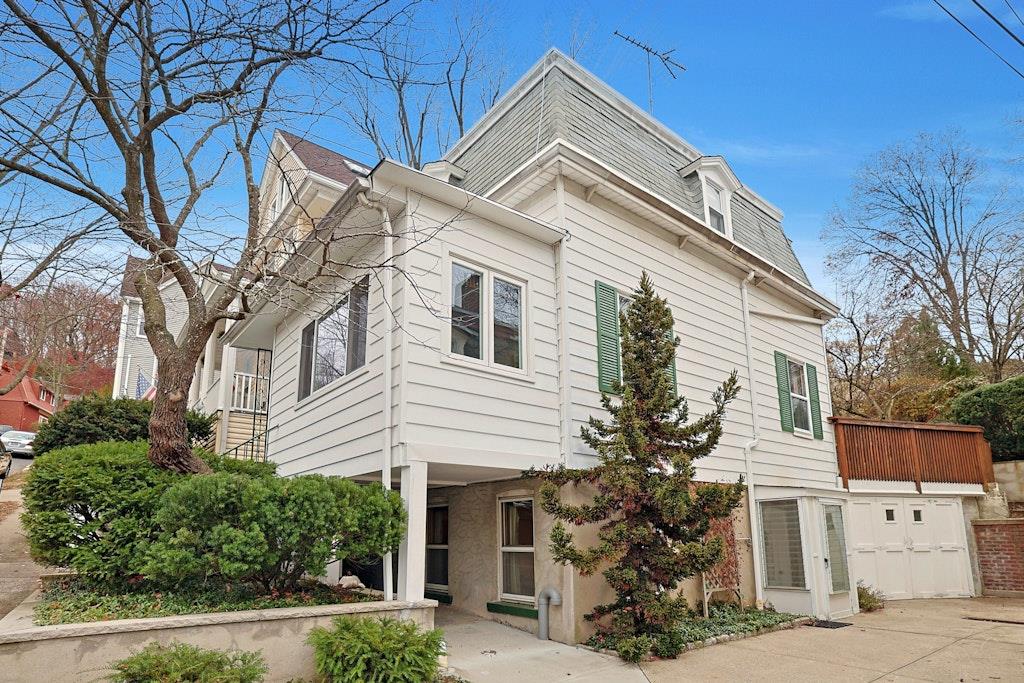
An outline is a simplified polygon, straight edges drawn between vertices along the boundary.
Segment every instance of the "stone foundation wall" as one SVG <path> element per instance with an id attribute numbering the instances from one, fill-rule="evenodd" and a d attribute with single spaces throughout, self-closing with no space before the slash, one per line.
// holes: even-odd
<path id="1" fill-rule="evenodd" d="M 265 681 L 272 683 L 315 678 L 313 649 L 305 643 L 309 631 L 316 626 L 328 626 L 336 616 L 375 617 L 385 616 L 412 621 L 425 628 L 433 628 L 435 600 L 414 602 L 376 602 L 193 615 L 34 627 L 15 631 L 0 631 L 0 683 L 37 681 L 86 682 L 103 680 L 111 663 L 140 650 L 151 642 L 167 644 L 182 642 L 206 648 L 260 651 L 270 669 Z"/>
<path id="2" fill-rule="evenodd" d="M 978 555 L 978 562 L 981 572 L 981 580 L 984 593 L 989 595 L 1016 594 L 1024 597 L 1024 519 L 1005 519 L 1001 520 L 974 520 L 973 525 Z"/>
<path id="3" fill-rule="evenodd" d="M 1024 503 L 1024 460 L 993 462 L 993 468 L 995 479 L 1006 496 L 1008 501 L 1012 503 L 1017 502 Z"/>

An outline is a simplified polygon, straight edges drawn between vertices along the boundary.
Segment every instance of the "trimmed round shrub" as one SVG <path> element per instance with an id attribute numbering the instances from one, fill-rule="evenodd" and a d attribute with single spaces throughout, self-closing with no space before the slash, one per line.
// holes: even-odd
<path id="1" fill-rule="evenodd" d="M 268 591 L 293 592 L 304 575 L 323 575 L 328 563 L 348 557 L 361 558 L 396 550 L 404 534 L 406 515 L 399 495 L 377 484 L 361 486 L 347 479 L 314 475 L 257 478 L 227 472 L 184 478 L 173 485 L 164 495 L 154 520 L 161 530 L 160 539 L 150 546 L 144 575 L 160 584 L 179 586 L 194 580 L 253 583 Z"/>
<path id="2" fill-rule="evenodd" d="M 228 652 L 204 649 L 188 644 L 178 643 L 168 646 L 152 643 L 137 653 L 110 665 L 114 672 L 109 679 L 114 683 L 256 683 L 263 680 L 268 668 L 258 652 L 236 651 Z"/>
<path id="3" fill-rule="evenodd" d="M 144 566 L 149 545 L 156 540 L 159 531 L 155 519 L 163 495 L 175 482 L 188 477 L 152 465 L 147 458 L 148 445 L 145 441 L 87 444 L 52 451 L 36 458 L 23 491 L 26 511 L 22 518 L 34 558 L 41 563 L 75 569 L 87 582 L 106 585 L 120 585 L 137 580 Z M 273 466 L 234 460 L 201 453 L 213 469 L 265 478 L 273 474 Z"/>
<path id="4" fill-rule="evenodd" d="M 112 399 L 92 394 L 72 401 L 41 425 L 33 442 L 34 451 L 38 455 L 63 447 L 109 441 L 123 441 L 130 442 L 148 439 L 148 426 L 153 404 L 149 401 L 124 398 Z M 214 418 L 195 411 L 187 411 L 186 420 L 189 437 L 193 444 L 203 443 L 212 433 Z"/>
<path id="5" fill-rule="evenodd" d="M 338 617 L 334 619 L 331 628 L 317 627 L 311 630 L 307 642 L 314 647 L 317 672 L 329 683 L 420 683 L 434 680 L 437 674 L 438 658 L 442 651 L 442 632 L 438 629 L 423 632 L 412 622 L 383 618 Z"/>
<path id="6" fill-rule="evenodd" d="M 635 663 L 640 661 L 649 656 L 652 648 L 656 642 L 655 637 L 648 635 L 636 635 L 620 639 L 616 645 L 616 649 L 619 657 L 625 661 Z"/>
<path id="7" fill-rule="evenodd" d="M 957 423 L 983 426 L 985 437 L 991 445 L 994 460 L 1010 460 L 1024 458 L 1024 374 L 998 383 L 986 385 L 965 393 L 955 398 L 950 404 L 949 415 Z"/>

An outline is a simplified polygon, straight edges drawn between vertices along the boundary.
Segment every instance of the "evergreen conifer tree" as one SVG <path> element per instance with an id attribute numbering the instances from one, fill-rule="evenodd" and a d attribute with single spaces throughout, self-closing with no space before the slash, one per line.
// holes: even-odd
<path id="1" fill-rule="evenodd" d="M 616 594 L 614 602 L 597 606 L 585 617 L 597 625 L 599 641 L 618 650 L 622 657 L 636 661 L 654 647 L 658 654 L 673 655 L 681 648 L 681 640 L 672 636 L 687 607 L 684 599 L 674 594 L 681 581 L 714 566 L 723 557 L 722 541 L 705 538 L 712 520 L 728 516 L 741 500 L 743 484 L 694 483 L 694 461 L 713 452 L 722 434 L 726 406 L 740 391 L 735 370 L 713 394 L 714 409 L 690 423 L 687 402 L 677 394 L 671 370 L 679 339 L 673 335 L 673 318 L 666 300 L 657 295 L 650 278 L 645 272 L 627 310 L 620 314 L 622 379 L 616 386 L 617 399 L 603 393 L 601 402 L 611 417 L 607 422 L 591 417 L 581 436 L 596 452 L 599 464 L 588 469 L 553 468 L 534 473 L 543 481 L 540 490 L 543 509 L 558 519 L 551 533 L 551 548 L 556 561 L 573 565 L 584 576 L 603 568 L 603 575 Z M 563 522 L 578 526 L 601 523 L 596 545 L 580 549 Z M 560 491 L 564 485 L 588 485 L 597 491 L 591 501 L 581 505 L 563 504 Z"/>

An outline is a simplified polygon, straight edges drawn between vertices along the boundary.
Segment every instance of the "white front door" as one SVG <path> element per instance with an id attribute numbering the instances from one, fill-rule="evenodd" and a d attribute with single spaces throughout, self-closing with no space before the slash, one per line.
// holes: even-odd
<path id="1" fill-rule="evenodd" d="M 970 596 L 972 592 L 969 560 L 967 552 L 965 527 L 959 498 L 925 498 L 918 496 L 869 497 L 854 496 L 849 503 L 853 569 L 856 579 L 882 591 L 888 599 Z"/>
<path id="2" fill-rule="evenodd" d="M 852 611 L 850 575 L 847 551 L 845 522 L 842 504 L 823 501 L 821 506 L 822 516 L 824 575 L 822 583 L 824 588 L 823 594 L 827 600 L 827 616 L 831 618 L 849 615 Z"/>

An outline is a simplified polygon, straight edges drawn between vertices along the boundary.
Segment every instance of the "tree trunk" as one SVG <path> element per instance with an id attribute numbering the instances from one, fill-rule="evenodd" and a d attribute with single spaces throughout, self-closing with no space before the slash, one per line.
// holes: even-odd
<path id="1" fill-rule="evenodd" d="M 151 462 L 156 466 L 181 473 L 205 473 L 210 471 L 206 463 L 193 453 L 186 427 L 187 397 L 195 367 L 194 362 L 190 365 L 183 358 L 158 358 L 158 377 L 153 409 L 149 424 L 150 446 L 148 456 Z"/>

